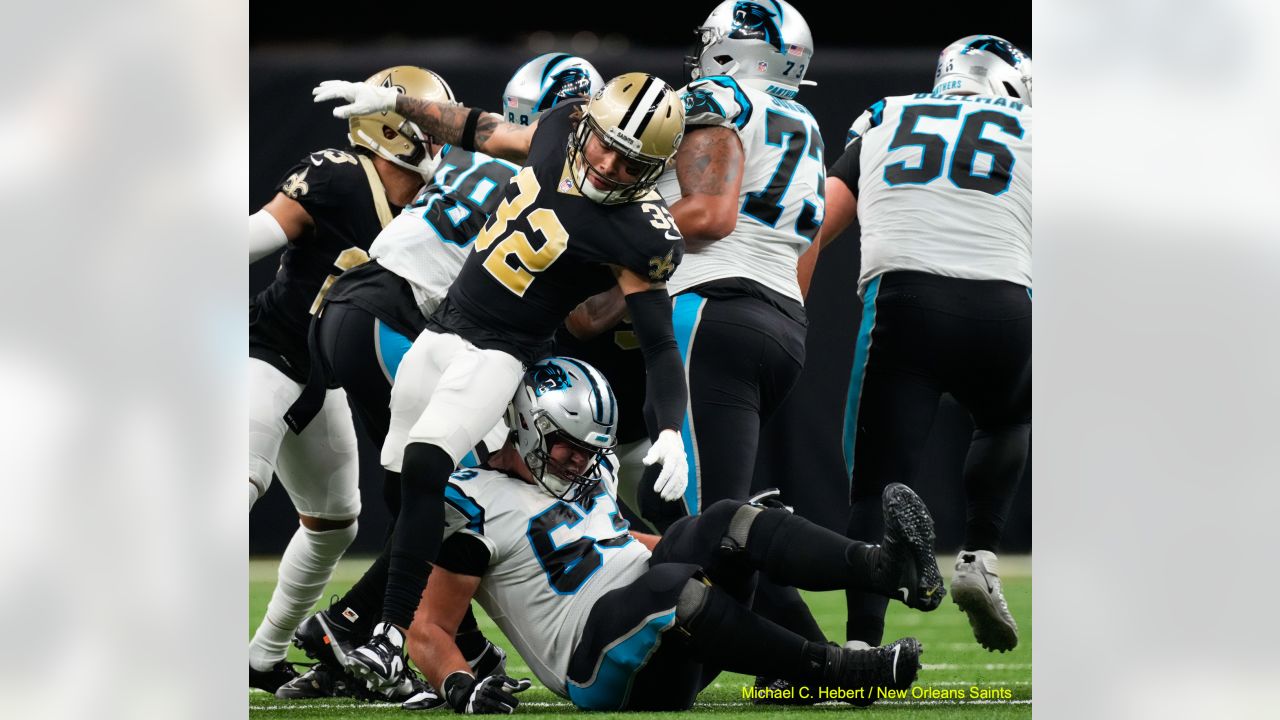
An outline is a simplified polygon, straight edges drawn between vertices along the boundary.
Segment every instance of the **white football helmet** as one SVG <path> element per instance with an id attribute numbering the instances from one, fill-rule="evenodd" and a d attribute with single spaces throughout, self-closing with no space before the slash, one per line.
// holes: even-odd
<path id="1" fill-rule="evenodd" d="M 964 95 L 981 94 L 1012 98 L 1030 106 L 1032 91 L 1032 70 L 1030 57 L 1004 39 L 991 35 L 976 35 L 963 38 L 946 47 L 939 56 L 933 92 L 941 94 Z"/>
<path id="2" fill-rule="evenodd" d="M 565 357 L 553 357 L 536 362 L 525 374 L 508 411 L 507 423 L 513 430 L 516 447 L 540 487 L 554 497 L 572 502 L 584 499 L 592 494 L 602 478 L 598 468 L 602 455 L 616 445 L 617 404 L 609 383 L 599 371 L 585 362 Z M 591 458 L 582 473 L 573 473 L 550 459 L 551 446 L 558 442 L 566 442 L 588 453 Z"/>
<path id="3" fill-rule="evenodd" d="M 695 31 L 697 36 L 690 52 L 685 58 L 686 82 L 713 75 L 729 75 L 739 81 L 778 97 L 789 99 L 795 97 L 801 85 L 816 85 L 803 79 L 809 67 L 814 49 L 812 34 L 802 15 L 786 0 L 724 0 Z"/>
<path id="4" fill-rule="evenodd" d="M 351 117 L 349 121 L 349 140 L 351 144 L 367 148 L 390 162 L 417 173 L 430 180 L 439 162 L 440 151 L 432 154 L 426 144 L 435 141 L 415 124 L 393 110 L 380 113 Z M 370 85 L 393 88 L 401 94 L 447 104 L 457 104 L 454 94 L 442 77 L 427 69 L 411 66 L 395 66 L 377 72 L 365 81 Z"/>
<path id="5" fill-rule="evenodd" d="M 534 58 L 521 66 L 511 78 L 504 91 L 502 106 L 508 122 L 521 125 L 531 125 L 543 111 L 550 109 L 563 100 L 576 97 L 592 97 L 605 82 L 592 64 L 580 57 L 563 53 L 548 53 Z"/>
<path id="6" fill-rule="evenodd" d="M 585 197 L 602 204 L 626 203 L 639 199 L 651 191 L 677 149 L 683 137 L 685 117 L 684 103 L 676 92 L 660 78 L 644 73 L 634 72 L 618 76 L 605 84 L 587 104 L 577 126 L 569 136 L 568 155 L 573 182 Z M 588 140 L 594 135 L 603 147 L 620 153 L 629 165 L 637 168 L 636 180 L 626 183 L 606 177 L 591 165 L 586 152 Z M 597 188 L 588 177 L 592 173 L 611 185 L 607 189 Z"/>

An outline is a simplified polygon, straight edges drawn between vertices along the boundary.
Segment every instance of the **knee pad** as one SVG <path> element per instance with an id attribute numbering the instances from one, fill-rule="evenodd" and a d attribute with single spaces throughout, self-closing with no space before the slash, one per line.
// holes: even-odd
<path id="1" fill-rule="evenodd" d="M 696 619 L 705 607 L 710 596 L 712 587 L 706 579 L 700 575 L 686 580 L 685 585 L 677 599 L 676 612 L 676 621 L 682 625 L 687 626 Z"/>
<path id="2" fill-rule="evenodd" d="M 248 476 L 249 482 L 257 488 L 259 498 L 265 495 L 271 483 L 273 477 L 274 471 L 270 462 L 263 458 L 251 453 L 249 459 L 249 472 Z"/>

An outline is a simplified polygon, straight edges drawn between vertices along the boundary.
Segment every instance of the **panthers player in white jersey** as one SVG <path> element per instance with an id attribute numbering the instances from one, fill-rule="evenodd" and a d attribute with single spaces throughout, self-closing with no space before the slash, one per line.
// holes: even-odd
<path id="1" fill-rule="evenodd" d="M 680 516 L 697 514 L 717 500 L 750 496 L 760 432 L 795 384 L 804 364 L 807 321 L 797 280 L 797 260 L 811 243 L 823 219 L 825 169 L 822 138 L 814 116 L 795 99 L 812 62 L 814 46 L 810 29 L 800 12 L 783 0 L 726 0 L 717 5 L 696 32 L 695 44 L 684 62 L 691 81 L 685 86 L 686 138 L 675 167 L 658 182 L 686 241 L 685 261 L 669 286 L 674 298 L 673 320 L 688 379 L 690 398 L 683 429 L 690 479 L 681 503 L 662 503 L 641 483 L 642 515 L 661 529 Z M 825 639 L 797 592 L 762 582 L 755 607 L 770 618 L 816 641 Z"/>
<path id="2" fill-rule="evenodd" d="M 932 92 L 881 99 L 853 123 L 847 148 L 827 179 L 828 217 L 821 233 L 823 243 L 837 236 L 857 214 L 862 228 L 862 269 L 858 287 L 864 303 L 846 409 L 844 452 L 852 477 L 853 509 L 847 534 L 853 539 L 876 537 L 880 523 L 876 499 L 886 483 L 913 481 L 941 394 L 949 391 L 971 414 L 975 428 L 963 472 L 968 505 L 965 545 L 958 557 L 952 587 L 954 600 L 967 614 L 980 645 L 1005 652 L 1017 644 L 1017 627 L 1001 592 L 995 554 L 1029 450 L 1031 395 L 1031 188 L 1032 152 L 1031 59 L 1010 43 L 993 35 L 969 36 L 945 48 L 939 59 Z M 848 639 L 875 645 L 883 632 L 883 599 L 850 593 Z"/>
<path id="3" fill-rule="evenodd" d="M 691 706 L 704 681 L 701 663 L 738 672 L 761 673 L 846 691 L 845 700 L 866 696 L 874 686 L 909 687 L 916 674 L 921 645 L 907 637 L 885 648 L 853 650 L 808 641 L 749 611 L 743 604 L 759 572 L 815 590 L 857 587 L 902 597 L 912 608 L 935 609 L 944 593 L 932 550 L 932 523 L 920 499 L 903 486 L 893 486 L 884 495 L 889 527 L 883 546 L 855 543 L 778 508 L 731 500 L 720 501 L 698 517 L 680 519 L 662 538 L 630 532 L 619 514 L 608 451 L 614 444 L 617 407 L 607 380 L 592 367 L 575 359 L 557 357 L 538 362 L 525 374 L 508 414 L 514 441 L 489 460 L 488 467 L 455 472 L 447 489 L 447 536 L 409 635 L 409 653 L 459 713 L 511 712 L 527 682 L 498 677 L 476 680 L 452 643 L 453 629 L 473 595 L 485 607 L 538 677 L 553 692 L 588 710 L 683 710 Z"/>
<path id="4" fill-rule="evenodd" d="M 806 320 L 796 276 L 797 257 L 810 245 L 822 221 L 825 171 L 821 134 L 812 113 L 794 100 L 814 54 L 811 32 L 800 12 L 783 0 L 724 0 L 700 27 L 685 69 L 691 80 L 682 91 L 686 109 L 686 140 L 675 166 L 658 184 L 686 241 L 686 259 L 668 287 L 674 297 L 674 322 L 691 392 L 683 433 L 689 465 L 689 482 L 679 507 L 659 507 L 650 492 L 642 500 L 643 514 L 663 527 L 681 514 L 695 515 L 714 500 L 749 496 L 759 431 L 795 383 L 803 365 Z"/>

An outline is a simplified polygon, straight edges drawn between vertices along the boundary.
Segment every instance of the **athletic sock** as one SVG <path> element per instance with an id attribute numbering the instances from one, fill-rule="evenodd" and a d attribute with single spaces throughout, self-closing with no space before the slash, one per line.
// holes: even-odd
<path id="1" fill-rule="evenodd" d="M 444 519 L 444 490 L 455 463 L 441 447 L 424 443 L 411 443 L 406 447 L 401 473 L 401 511 L 394 530 L 382 616 L 383 621 L 405 628 L 410 626 L 426 585 L 430 564 L 437 556 L 443 539 Z"/>
<path id="2" fill-rule="evenodd" d="M 299 526 L 282 557 L 278 572 L 278 581 L 263 619 L 250 643 L 249 654 L 251 667 L 264 671 L 285 657 L 288 646 L 295 630 L 307 616 L 321 596 L 337 563 L 356 535 L 357 523 L 353 522 L 350 526 L 335 530 L 315 531 Z"/>

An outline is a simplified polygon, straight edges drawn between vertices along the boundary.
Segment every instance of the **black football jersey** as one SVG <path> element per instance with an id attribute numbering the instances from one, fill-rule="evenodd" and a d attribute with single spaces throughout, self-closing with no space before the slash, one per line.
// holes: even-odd
<path id="1" fill-rule="evenodd" d="M 604 206 L 581 195 L 570 177 L 566 154 L 572 112 L 582 101 L 562 104 L 542 115 L 531 146 L 527 166 L 513 177 L 447 296 L 427 325 L 433 330 L 458 334 L 478 347 L 506 351 L 528 364 L 551 353 L 553 335 L 568 313 L 586 298 L 616 284 L 610 265 L 621 266 L 655 282 L 666 282 L 683 257 L 683 240 L 664 201 L 656 192 L 631 203 Z"/>
<path id="2" fill-rule="evenodd" d="M 287 171 L 275 189 L 300 203 L 312 217 L 315 226 L 305 235 L 287 245 L 274 281 L 250 301 L 250 355 L 270 363 L 296 381 L 305 383 L 309 370 L 307 334 L 311 317 L 329 287 L 342 272 L 367 261 L 369 244 L 401 208 L 391 205 L 369 154 L 359 148 L 345 150 L 329 149 L 313 152 Z"/>

